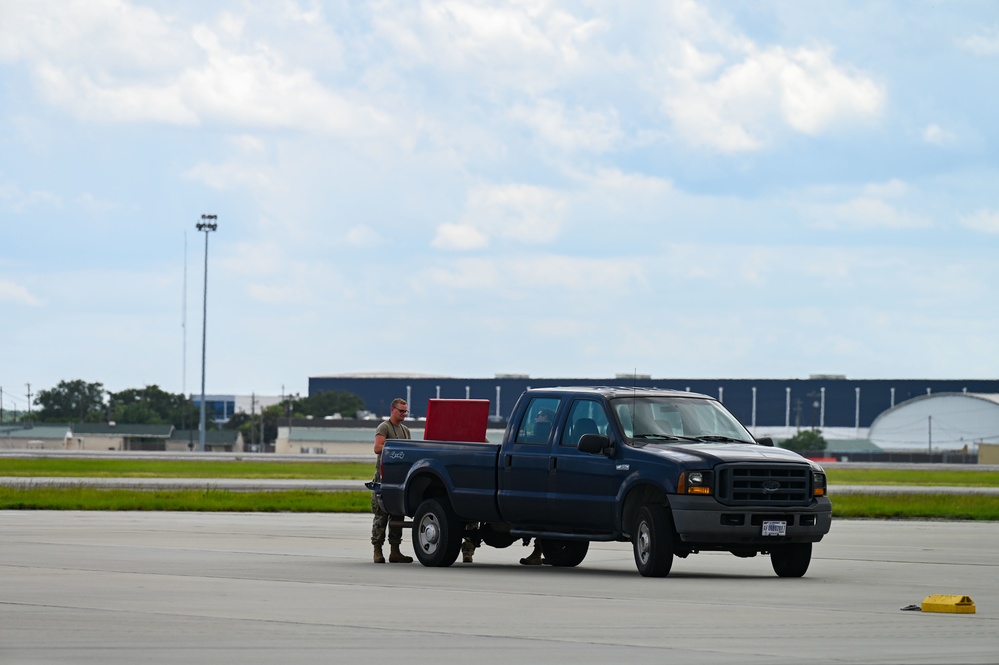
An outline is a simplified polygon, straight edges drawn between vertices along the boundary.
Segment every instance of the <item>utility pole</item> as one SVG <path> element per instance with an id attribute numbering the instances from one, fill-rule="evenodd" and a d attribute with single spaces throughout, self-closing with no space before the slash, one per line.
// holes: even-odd
<path id="1" fill-rule="evenodd" d="M 204 285 L 203 294 L 203 321 L 202 354 L 201 393 L 199 435 L 199 452 L 205 452 L 206 426 L 205 378 L 206 356 L 207 305 L 208 250 L 208 243 L 209 233 L 217 230 L 217 215 L 212 215 L 201 214 L 202 222 L 196 225 L 197 230 L 205 233 Z"/>
<path id="2" fill-rule="evenodd" d="M 181 395 L 186 397 L 186 346 L 187 338 L 186 334 L 187 296 L 187 237 L 185 228 L 184 237 L 183 285 L 182 300 L 182 320 L 181 324 L 182 332 L 182 391 Z M 186 404 L 181 404 L 181 430 L 189 429 L 186 426 Z"/>
<path id="3" fill-rule="evenodd" d="M 27 407 L 28 423 L 32 425 L 31 410 L 31 399 L 32 395 L 31 390 L 31 384 L 27 382 Z"/>

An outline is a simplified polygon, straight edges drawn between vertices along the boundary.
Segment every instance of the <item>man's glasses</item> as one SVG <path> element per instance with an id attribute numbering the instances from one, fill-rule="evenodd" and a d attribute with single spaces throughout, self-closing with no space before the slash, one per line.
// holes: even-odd
<path id="1" fill-rule="evenodd" d="M 401 409 L 397 407 L 392 407 L 397 411 L 398 411 L 403 414 L 408 414 L 408 409 Z"/>

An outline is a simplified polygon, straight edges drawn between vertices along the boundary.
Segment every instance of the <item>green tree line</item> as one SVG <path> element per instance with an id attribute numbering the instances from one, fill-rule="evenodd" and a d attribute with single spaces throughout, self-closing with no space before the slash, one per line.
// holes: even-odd
<path id="1" fill-rule="evenodd" d="M 801 453 L 808 452 L 818 452 L 825 451 L 827 447 L 827 441 L 822 435 L 821 430 L 815 429 L 803 430 L 788 439 L 779 443 L 781 447 Z"/>
<path id="2" fill-rule="evenodd" d="M 172 425 L 178 429 L 197 429 L 200 421 L 200 409 L 188 396 L 165 391 L 155 384 L 140 388 L 130 388 L 117 392 L 107 391 L 102 383 L 77 380 L 62 381 L 51 389 L 39 390 L 34 400 L 36 409 L 29 414 L 23 412 L 20 419 L 41 423 L 80 423 L 113 422 L 124 424 Z M 352 418 L 365 407 L 363 400 L 355 394 L 345 391 L 327 391 L 313 396 L 289 395 L 284 402 L 264 408 L 262 414 L 235 413 L 221 428 L 242 430 L 247 441 L 260 440 L 260 419 L 263 418 L 264 442 L 276 439 L 278 418 L 291 417 L 323 417 L 339 413 L 345 418 Z"/>

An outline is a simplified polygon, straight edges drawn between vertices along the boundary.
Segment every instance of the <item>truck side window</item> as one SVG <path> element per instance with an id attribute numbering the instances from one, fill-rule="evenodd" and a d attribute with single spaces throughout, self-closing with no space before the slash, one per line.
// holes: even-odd
<path id="1" fill-rule="evenodd" d="M 560 403 L 560 399 L 553 397 L 536 397 L 531 399 L 519 425 L 515 443 L 540 444 L 547 443 L 553 425 L 554 418 Z"/>
<path id="2" fill-rule="evenodd" d="M 571 407 L 567 421 L 567 425 L 563 432 L 559 446 L 577 447 L 580 437 L 586 434 L 607 434 L 608 419 L 600 402 L 592 400 L 576 400 Z"/>

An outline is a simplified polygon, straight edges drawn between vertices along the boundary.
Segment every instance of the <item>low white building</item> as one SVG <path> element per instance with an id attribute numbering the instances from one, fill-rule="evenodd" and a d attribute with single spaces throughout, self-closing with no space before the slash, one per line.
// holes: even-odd
<path id="1" fill-rule="evenodd" d="M 366 426 L 351 426 L 347 423 L 335 426 L 326 420 L 296 419 L 290 425 L 286 419 L 279 423 L 274 453 L 278 455 L 312 454 L 319 455 L 373 455 L 373 447 L 376 428 L 380 421 L 370 423 Z M 424 421 L 406 421 L 413 439 L 420 440 L 424 438 Z M 496 443 L 502 442 L 504 429 L 487 429 L 487 440 Z"/>

